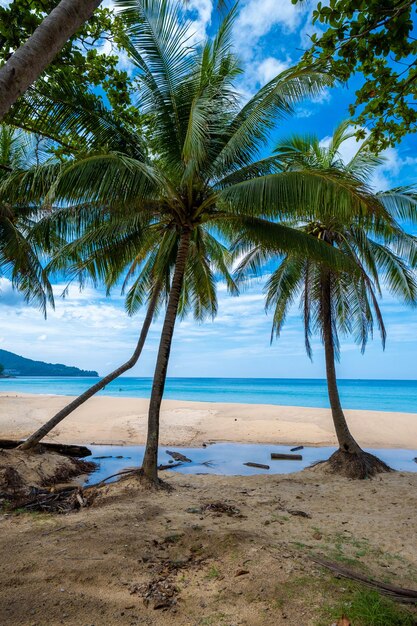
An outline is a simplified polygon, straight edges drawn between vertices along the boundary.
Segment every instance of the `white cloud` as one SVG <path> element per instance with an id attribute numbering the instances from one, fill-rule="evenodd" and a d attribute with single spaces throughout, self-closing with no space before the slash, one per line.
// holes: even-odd
<path id="1" fill-rule="evenodd" d="M 229 296 L 223 282 L 218 284 L 218 314 L 214 321 L 196 322 L 190 317 L 177 323 L 169 371 L 171 376 L 262 376 L 280 377 L 324 376 L 323 361 L 319 337 L 314 339 L 315 362 L 312 366 L 305 354 L 300 313 L 297 302 L 291 307 L 281 337 L 270 346 L 271 316 L 265 314 L 263 289 L 267 275 L 261 279 L 249 280 L 239 298 Z M 3 339 L 2 347 L 30 358 L 63 363 L 106 373 L 121 363 L 132 353 L 142 325 L 144 311 L 130 319 L 124 310 L 124 300 L 119 294 L 106 299 L 102 291 L 87 287 L 82 293 L 73 285 L 64 301 L 58 297 L 55 311 L 49 311 L 47 321 L 35 308 L 27 306 L 19 297 L 2 304 L 0 296 L 0 321 Z M 413 313 L 402 307 L 391 297 L 384 298 L 383 307 L 393 352 L 416 345 L 404 329 L 409 322 L 415 324 Z M 390 375 L 390 360 L 386 356 L 382 362 L 378 342 L 371 350 L 369 361 L 364 360 L 356 346 L 349 340 L 343 343 L 343 360 L 344 376 L 351 377 L 368 363 L 375 375 Z M 153 324 L 139 364 L 129 374 L 135 376 L 152 376 L 162 323 L 162 313 L 160 318 Z M 55 293 L 61 293 L 63 285 L 55 285 Z M 7 281 L 3 280 L 3 288 L 8 291 Z M 397 316 L 401 311 L 401 325 Z"/>
<path id="2" fill-rule="evenodd" d="M 248 0 L 243 4 L 235 25 L 235 38 L 239 52 L 243 57 L 253 57 L 253 48 L 261 38 L 279 26 L 287 32 L 293 32 L 299 24 L 305 12 L 305 8 L 298 5 L 293 5 L 291 0 L 264 0 L 260 3 L 259 0 Z"/>
<path id="3" fill-rule="evenodd" d="M 319 108 L 320 107 L 316 105 L 326 104 L 330 102 L 332 97 L 331 94 L 330 89 L 326 87 L 318 94 L 307 99 L 307 103 L 304 105 L 299 105 L 295 110 L 295 117 L 300 118 L 308 118 L 317 113 Z"/>
<path id="4" fill-rule="evenodd" d="M 259 82 L 263 85 L 267 83 L 271 80 L 277 75 L 287 69 L 291 66 L 291 59 L 287 56 L 286 60 L 281 60 L 274 57 L 268 57 L 259 63 L 256 70 Z"/>
<path id="5" fill-rule="evenodd" d="M 288 51 L 282 36 L 295 33 L 311 9 L 311 0 L 294 5 L 290 0 L 261 0 L 247 0 L 242 3 L 240 11 L 234 26 L 233 40 L 237 54 L 243 60 L 245 72 L 240 85 L 242 101 L 246 101 L 253 95 L 256 90 L 282 71 L 294 64 L 294 60 Z M 266 36 L 269 37 L 264 46 Z M 265 57 L 265 50 L 269 51 Z"/>
<path id="6" fill-rule="evenodd" d="M 0 277 L 0 305 L 12 306 L 15 305 L 24 305 L 24 299 L 21 293 L 13 289 L 11 281 L 4 277 Z"/>
<path id="7" fill-rule="evenodd" d="M 300 106 L 296 108 L 295 113 L 295 117 L 298 118 L 302 119 L 302 118 L 306 119 L 310 117 L 315 114 L 315 112 L 313 108 L 306 106 Z"/>
<path id="8" fill-rule="evenodd" d="M 324 87 L 319 93 L 315 95 L 310 98 L 310 102 L 314 104 L 321 104 L 330 102 L 331 98 L 330 88 Z"/>
<path id="9" fill-rule="evenodd" d="M 189 44 L 197 44 L 202 42 L 205 38 L 207 34 L 207 29 L 211 22 L 211 18 L 213 9 L 213 4 L 212 0 L 188 0 L 186 7 L 186 12 L 187 16 L 191 17 L 189 32 L 190 32 L 190 37 Z"/>
<path id="10" fill-rule="evenodd" d="M 290 67 L 293 61 L 288 56 L 284 59 L 280 59 L 270 56 L 258 61 L 254 59 L 250 62 L 246 64 L 246 69 L 243 80 L 239 84 L 238 89 L 240 96 L 242 105 L 248 101 L 258 90 L 280 73 Z"/>

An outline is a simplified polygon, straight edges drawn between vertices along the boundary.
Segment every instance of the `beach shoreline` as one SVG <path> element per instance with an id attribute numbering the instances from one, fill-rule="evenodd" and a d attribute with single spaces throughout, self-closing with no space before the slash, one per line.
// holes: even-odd
<path id="1" fill-rule="evenodd" d="M 220 402 L 196 402 L 177 400 L 164 400 L 162 405 L 160 445 L 167 446 L 199 447 L 205 442 L 233 442 L 290 445 L 335 446 L 336 442 L 330 409 L 262 404 L 244 404 Z M 141 445 L 145 443 L 146 437 L 148 399 L 104 396 L 97 396 L 89 400 L 68 417 L 51 432 L 49 440 L 58 440 L 63 443 L 77 443 L 103 445 Z M 390 448 L 417 449 L 417 415 L 412 413 L 359 410 L 346 410 L 346 415 L 353 434 L 362 446 L 372 448 Z M 3 438 L 25 438 L 70 401 L 72 396 L 0 392 L 0 433 Z"/>

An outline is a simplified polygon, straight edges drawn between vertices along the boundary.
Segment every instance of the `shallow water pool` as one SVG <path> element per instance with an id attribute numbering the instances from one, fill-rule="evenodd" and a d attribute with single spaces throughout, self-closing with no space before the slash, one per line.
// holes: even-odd
<path id="1" fill-rule="evenodd" d="M 159 451 L 158 463 L 165 465 L 172 461 L 172 457 L 167 454 L 166 450 L 181 452 L 193 462 L 173 467 L 173 471 L 189 474 L 241 475 L 270 474 L 286 474 L 299 471 L 318 461 L 325 460 L 335 451 L 335 447 L 305 447 L 293 454 L 301 454 L 303 458 L 299 461 L 271 460 L 271 452 L 290 453 L 290 446 L 267 444 L 215 443 L 199 448 L 163 447 Z M 94 445 L 88 446 L 92 452 L 92 456 L 87 458 L 99 464 L 97 470 L 90 475 L 86 484 L 95 483 L 126 468 L 139 467 L 143 459 L 144 446 L 117 446 Z M 396 470 L 417 472 L 417 464 L 414 460 L 417 455 L 417 450 L 389 449 L 366 449 L 376 455 Z M 245 466 L 246 461 L 270 465 L 269 470 Z"/>

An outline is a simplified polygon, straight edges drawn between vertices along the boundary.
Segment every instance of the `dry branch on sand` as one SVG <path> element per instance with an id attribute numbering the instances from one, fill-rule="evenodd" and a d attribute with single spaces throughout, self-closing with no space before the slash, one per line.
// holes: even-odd
<path id="1" fill-rule="evenodd" d="M 335 576 L 347 578 L 359 582 L 400 603 L 413 604 L 417 604 L 417 590 L 409 589 L 378 581 L 333 562 L 317 557 L 310 557 L 312 561 L 333 572 Z"/>

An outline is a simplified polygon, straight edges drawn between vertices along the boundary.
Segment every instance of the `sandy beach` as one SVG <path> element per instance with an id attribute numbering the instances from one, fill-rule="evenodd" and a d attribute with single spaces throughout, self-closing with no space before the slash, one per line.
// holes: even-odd
<path id="1" fill-rule="evenodd" d="M 417 564 L 417 543 L 415 539 L 415 522 L 417 475 L 395 473 L 372 480 L 359 482 L 322 474 L 316 469 L 289 476 L 236 477 L 188 476 L 168 472 L 164 477 L 172 487 L 171 491 L 144 492 L 135 479 L 108 486 L 101 491 L 92 506 L 73 514 L 56 516 L 43 514 L 0 516 L 2 567 L 0 577 L 0 623 L 16 626 L 66 625 L 71 626 L 264 626 L 329 626 L 337 622 L 325 612 L 332 606 L 346 602 L 348 607 L 354 593 L 348 580 L 339 580 L 310 560 L 317 556 L 347 566 L 374 578 L 409 588 L 416 588 Z M 171 608 L 157 610 L 153 595 L 160 586 L 170 595 Z M 221 505 L 231 507 L 231 514 L 215 510 Z M 150 604 L 143 597 L 150 589 Z"/>
<path id="2" fill-rule="evenodd" d="M 0 549 L 3 557 L 0 579 L 0 622 L 13 626 L 78 625 L 221 626 L 331 626 L 365 588 L 336 577 L 317 563 L 316 558 L 346 566 L 375 580 L 415 589 L 417 577 L 417 546 L 415 528 L 417 473 L 396 472 L 378 475 L 374 480 L 358 481 L 327 474 L 323 465 L 293 474 L 269 476 L 218 476 L 163 473 L 166 488 L 147 492 L 134 476 L 91 490 L 87 507 L 68 514 L 5 512 L 0 515 Z M 172 401 L 163 402 L 161 443 L 192 446 L 209 440 L 222 441 L 328 444 L 335 443 L 329 411 L 310 408 Z M 101 397 L 88 401 L 51 434 L 61 442 L 139 444 L 145 441 L 147 400 Z M 366 446 L 417 448 L 417 415 L 348 410 L 347 415 L 355 436 Z M 4 437 L 25 437 L 68 401 L 68 397 L 2 393 L 0 397 L 0 431 Z M 41 453 L 38 485 L 61 459 Z M 37 456 L 20 452 L 16 469 L 31 471 L 30 464 L 37 464 Z"/>
<path id="3" fill-rule="evenodd" d="M 197 402 L 166 400 L 163 404 L 160 441 L 162 445 L 199 446 L 205 441 L 319 445 L 336 445 L 330 411 L 326 409 L 268 405 Z M 128 445 L 145 443 L 148 400 L 135 398 L 96 397 L 89 400 L 61 423 L 51 434 L 50 439 L 66 443 L 87 443 Z M 353 434 L 363 446 L 374 448 L 394 448 L 417 449 L 417 415 L 409 413 L 395 413 L 364 410 L 347 410 L 346 415 Z M 72 399 L 67 396 L 54 396 L 14 393 L 0 393 L 0 431 L 3 438 L 17 438 L 26 437 Z"/>

